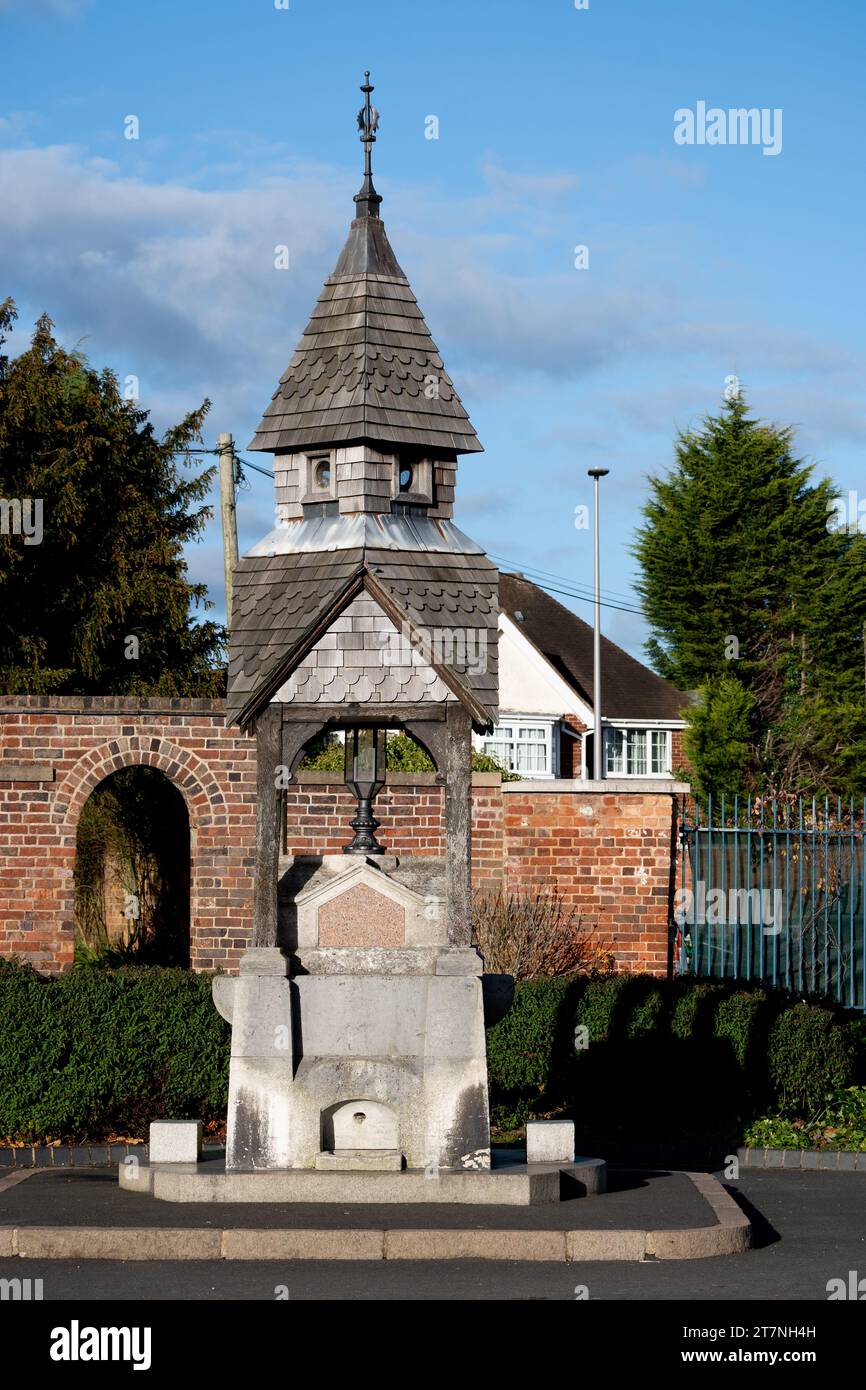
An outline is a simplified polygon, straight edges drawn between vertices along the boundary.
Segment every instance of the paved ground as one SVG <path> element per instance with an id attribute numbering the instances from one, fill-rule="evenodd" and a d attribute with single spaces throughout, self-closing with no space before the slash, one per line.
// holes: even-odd
<path id="1" fill-rule="evenodd" d="M 784 1302 L 788 1300 L 827 1301 L 827 1280 L 847 1277 L 851 1270 L 866 1278 L 866 1180 L 859 1174 L 751 1171 L 729 1188 L 754 1215 L 758 1248 L 742 1256 L 681 1262 L 565 1265 L 478 1262 L 402 1263 L 230 1262 L 127 1263 L 0 1260 L 0 1278 L 29 1276 L 43 1279 L 45 1300 L 273 1300 L 280 1285 L 292 1300 L 574 1300 L 576 1286 L 586 1286 L 590 1299 Z M 633 1200 L 634 1188 L 607 1197 L 576 1202 L 574 1207 Z M 675 1195 L 680 1183 L 663 1187 L 660 1179 L 657 1190 Z M 37 1182 L 35 1178 L 17 1186 L 21 1196 Z"/>
<path id="2" fill-rule="evenodd" d="M 254 1228 L 491 1229 L 496 1228 L 550 1230 L 577 1229 L 683 1229 L 717 1224 L 712 1212 L 684 1173 L 612 1173 L 608 1194 L 537 1207 L 416 1204 L 402 1206 L 365 1204 L 361 1205 L 221 1203 L 178 1203 L 158 1201 L 147 1195 L 120 1191 L 114 1170 L 41 1170 L 0 1194 L 0 1226 L 54 1226 Z"/>

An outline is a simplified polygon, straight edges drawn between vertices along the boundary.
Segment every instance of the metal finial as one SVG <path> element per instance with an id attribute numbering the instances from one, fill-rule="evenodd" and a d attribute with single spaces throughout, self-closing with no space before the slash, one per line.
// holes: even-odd
<path id="1" fill-rule="evenodd" d="M 375 191 L 372 181 L 372 165 L 371 158 L 372 146 L 375 142 L 379 121 L 379 111 L 371 105 L 370 95 L 375 88 L 369 83 L 370 71 L 365 70 L 365 80 L 360 89 L 365 95 L 365 103 L 358 113 L 357 120 L 360 138 L 365 149 L 364 180 L 361 190 L 354 199 L 358 209 L 357 216 L 378 216 L 378 208 L 382 198 Z"/>

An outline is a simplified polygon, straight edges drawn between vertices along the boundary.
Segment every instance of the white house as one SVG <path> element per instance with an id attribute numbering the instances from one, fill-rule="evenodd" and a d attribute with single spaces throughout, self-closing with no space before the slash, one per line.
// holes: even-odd
<path id="1" fill-rule="evenodd" d="M 517 573 L 499 575 L 499 665 L 500 716 L 493 734 L 474 737 L 477 748 L 495 755 L 503 766 L 530 779 L 585 779 L 591 775 L 593 741 L 596 725 L 593 703 L 593 628 L 536 585 Z M 668 778 L 681 762 L 682 710 L 689 698 L 603 636 L 601 643 L 603 718 L 606 775 L 618 778 Z"/>

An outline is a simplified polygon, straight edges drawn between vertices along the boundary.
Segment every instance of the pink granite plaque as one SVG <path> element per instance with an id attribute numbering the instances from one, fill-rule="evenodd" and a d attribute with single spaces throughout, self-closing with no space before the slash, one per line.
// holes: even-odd
<path id="1" fill-rule="evenodd" d="M 405 945 L 405 910 L 401 905 L 364 884 L 359 884 L 326 902 L 318 911 L 318 942 L 321 947 L 392 947 Z"/>

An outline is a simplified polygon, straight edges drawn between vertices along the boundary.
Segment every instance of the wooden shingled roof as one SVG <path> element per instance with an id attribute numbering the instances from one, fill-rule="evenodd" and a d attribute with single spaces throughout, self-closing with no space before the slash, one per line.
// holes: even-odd
<path id="1" fill-rule="evenodd" d="M 380 219 L 375 214 L 356 218 L 336 266 L 326 283 L 301 340 L 249 447 L 261 451 L 293 450 L 356 441 L 417 447 L 442 456 L 479 451 L 483 449 L 447 372 L 406 277 L 397 262 Z"/>
<path id="2" fill-rule="evenodd" d="M 485 632 L 484 660 L 449 664 L 431 663 L 469 711 L 476 727 L 485 728 L 495 721 L 498 689 L 497 651 L 498 603 L 496 567 L 481 553 L 468 554 L 441 552 L 379 550 L 364 547 L 243 558 L 235 569 L 226 722 L 247 726 L 257 717 L 335 619 L 362 590 L 378 603 L 395 624 L 435 642 L 436 630 L 473 629 Z"/>

